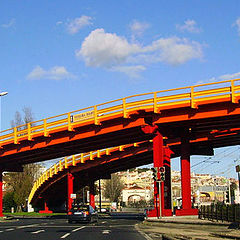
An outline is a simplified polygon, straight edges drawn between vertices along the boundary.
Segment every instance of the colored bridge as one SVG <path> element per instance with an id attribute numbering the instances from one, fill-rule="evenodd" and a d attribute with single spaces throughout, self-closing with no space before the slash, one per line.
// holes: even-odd
<path id="1" fill-rule="evenodd" d="M 239 145 L 240 115 L 240 90 L 239 79 L 181 88 L 136 95 L 116 100 L 37 121 L 24 125 L 2 131 L 0 135 L 0 159 L 1 171 L 20 171 L 23 164 L 42 161 L 58 157 L 62 157 L 73 154 L 77 154 L 129 144 L 146 142 L 152 140 L 153 158 L 154 166 L 163 166 L 166 159 L 170 158 L 170 151 L 165 149 L 172 149 L 174 156 L 181 156 L 182 194 L 182 207 L 181 214 L 191 214 L 196 212 L 191 209 L 190 162 L 190 155 L 194 154 L 209 155 L 213 154 L 213 148 L 235 145 Z M 162 192 L 165 187 L 161 184 Z"/>

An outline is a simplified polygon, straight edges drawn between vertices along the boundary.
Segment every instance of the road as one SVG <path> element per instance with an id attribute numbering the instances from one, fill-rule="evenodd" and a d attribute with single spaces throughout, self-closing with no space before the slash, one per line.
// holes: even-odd
<path id="1" fill-rule="evenodd" d="M 90 240 L 94 239 L 98 240 L 142 240 L 146 239 L 135 229 L 135 224 L 141 221 L 130 219 L 99 219 L 99 223 L 83 223 L 69 224 L 66 219 L 21 219 L 17 220 L 14 220 L 10 222 L 0 222 L 0 240 L 32 240 L 30 239 L 39 240 L 60 240 L 64 239 L 69 240 L 74 240 L 78 239 L 85 240 Z"/>

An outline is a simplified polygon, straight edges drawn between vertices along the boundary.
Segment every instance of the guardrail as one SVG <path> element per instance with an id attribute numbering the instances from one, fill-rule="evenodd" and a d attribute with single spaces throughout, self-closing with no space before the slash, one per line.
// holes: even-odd
<path id="1" fill-rule="evenodd" d="M 60 172 L 61 172 L 70 167 L 74 167 L 78 164 L 83 164 L 87 161 L 91 161 L 95 159 L 95 158 L 99 158 L 104 155 L 109 155 L 114 152 L 116 151 L 120 151 L 120 152 L 124 151 L 125 148 L 133 147 L 137 147 L 142 143 L 152 142 L 152 140 L 148 140 L 150 141 L 139 142 L 139 143 L 128 144 L 110 148 L 98 150 L 96 151 L 91 151 L 87 153 L 83 153 L 66 157 L 58 162 L 59 163 L 56 163 L 44 172 L 35 182 L 29 196 L 28 201 L 30 203 L 37 189 L 43 184 L 51 178 L 55 176 Z"/>
<path id="2" fill-rule="evenodd" d="M 199 217 L 200 219 L 204 219 L 220 221 L 236 222 L 240 223 L 240 204 L 224 205 L 226 204 L 213 204 L 209 206 L 201 206 L 199 210 Z"/>
<path id="3" fill-rule="evenodd" d="M 12 143 L 17 144 L 22 140 L 31 140 L 38 136 L 43 136 L 47 137 L 52 132 L 65 130 L 72 131 L 76 126 L 88 124 L 93 124 L 98 125 L 107 118 L 122 115 L 123 118 L 128 118 L 129 114 L 137 110 L 150 110 L 158 114 L 162 109 L 173 108 L 184 106 L 188 106 L 192 108 L 197 108 L 197 106 L 212 101 L 227 99 L 235 104 L 240 96 L 240 87 L 239 83 L 240 79 L 236 79 L 234 80 L 230 80 L 218 82 L 179 88 L 135 95 L 111 101 L 59 115 L 32 122 L 27 124 L 8 129 L 0 132 L 0 147 L 4 145 Z"/>

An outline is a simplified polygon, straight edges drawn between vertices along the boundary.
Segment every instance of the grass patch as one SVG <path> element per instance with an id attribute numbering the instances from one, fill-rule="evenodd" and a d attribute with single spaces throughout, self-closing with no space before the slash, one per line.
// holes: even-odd
<path id="1" fill-rule="evenodd" d="M 53 216 L 64 215 L 68 215 L 65 213 L 45 213 L 29 212 L 17 212 L 15 213 L 3 213 L 3 215 L 8 216 L 30 216 L 34 217 L 37 216 L 35 217 L 42 216 Z"/>

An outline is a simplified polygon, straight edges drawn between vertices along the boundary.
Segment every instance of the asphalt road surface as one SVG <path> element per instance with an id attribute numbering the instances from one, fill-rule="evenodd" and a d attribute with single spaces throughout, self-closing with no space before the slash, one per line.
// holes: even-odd
<path id="1" fill-rule="evenodd" d="M 10 222 L 0 222 L 0 240 L 55 240 L 59 239 L 74 240 L 78 239 L 85 240 L 126 240 L 143 240 L 146 238 L 140 234 L 135 228 L 135 224 L 140 222 L 139 220 L 129 219 L 99 219 L 99 223 L 83 223 L 69 224 L 66 219 L 21 219 L 17 220 L 14 220 Z"/>

